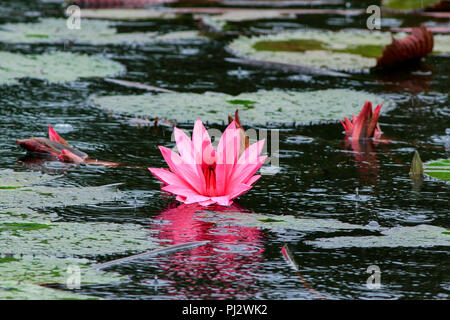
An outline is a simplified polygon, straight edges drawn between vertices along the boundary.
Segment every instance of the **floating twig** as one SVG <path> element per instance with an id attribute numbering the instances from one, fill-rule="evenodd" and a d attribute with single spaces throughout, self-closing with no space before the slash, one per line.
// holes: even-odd
<path id="1" fill-rule="evenodd" d="M 138 254 L 122 258 L 92 266 L 91 268 L 95 270 L 100 271 L 105 268 L 107 268 L 119 264 L 137 259 L 145 258 L 160 255 L 169 254 L 176 251 L 185 250 L 199 246 L 202 246 L 209 243 L 211 241 L 196 241 L 190 242 L 185 243 L 157 249 L 148 251 Z"/>
<path id="2" fill-rule="evenodd" d="M 282 253 L 284 257 L 288 263 L 294 270 L 302 283 L 316 298 L 321 299 L 327 299 L 327 297 L 318 292 L 312 288 L 310 284 L 304 279 L 299 270 L 299 268 L 297 264 L 293 258 L 291 253 L 286 243 L 282 248 Z"/>
<path id="3" fill-rule="evenodd" d="M 171 93 L 175 93 L 175 91 L 158 87 L 131 81 L 121 80 L 117 79 L 105 78 L 104 80 L 108 82 L 113 83 L 124 86 L 129 87 L 142 89 L 150 91 L 164 92 Z"/>

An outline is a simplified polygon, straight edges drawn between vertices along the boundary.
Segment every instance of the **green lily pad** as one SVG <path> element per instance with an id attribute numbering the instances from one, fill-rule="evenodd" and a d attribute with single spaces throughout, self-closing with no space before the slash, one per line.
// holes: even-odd
<path id="1" fill-rule="evenodd" d="M 9 170 L 0 170 L 0 177 L 0 199 L 0 272 L 2 276 L 0 282 L 0 298 L 7 299 L 66 299 L 94 298 L 79 295 L 73 292 L 50 289 L 38 285 L 44 283 L 65 283 L 67 278 L 67 266 L 76 266 L 80 268 L 81 284 L 98 284 L 122 281 L 126 279 L 113 273 L 100 273 L 91 269 L 91 265 L 96 263 L 99 256 L 137 253 L 160 247 L 150 236 L 150 232 L 142 226 L 130 223 L 124 224 L 101 222 L 62 222 L 52 221 L 56 214 L 39 213 L 30 208 L 44 207 L 49 208 L 60 206 L 95 204 L 122 198 L 125 193 L 115 190 L 111 186 L 89 187 L 55 187 L 35 185 L 41 183 L 49 184 L 55 177 L 35 172 L 16 172 Z"/>
<path id="2" fill-rule="evenodd" d="M 0 189 L 0 210 L 4 210 L 10 208 L 31 208 L 54 207 L 87 204 L 96 204 L 108 201 L 113 201 L 122 198 L 125 194 L 108 186 L 90 187 L 58 187 L 36 186 L 13 189 Z"/>
<path id="3" fill-rule="evenodd" d="M 392 41 L 390 32 L 370 31 L 353 31 L 343 30 L 338 32 L 328 31 L 310 31 L 284 32 L 273 35 L 264 35 L 253 37 L 247 37 L 243 36 L 236 39 L 228 46 L 229 51 L 240 57 L 253 60 L 276 63 L 280 63 L 324 69 L 328 69 L 353 72 L 367 71 L 376 66 L 376 58 L 381 57 L 384 49 Z M 450 53 L 450 35 L 435 35 L 434 53 Z M 398 32 L 394 37 L 403 39 L 407 34 Z"/>
<path id="4" fill-rule="evenodd" d="M 17 43 L 59 43 L 72 42 L 99 45 L 132 43 L 137 44 L 188 39 L 207 39 L 200 36 L 197 31 L 182 31 L 165 34 L 160 34 L 156 32 L 146 32 L 118 33 L 116 28 L 110 26 L 110 22 L 101 20 L 82 20 L 81 25 L 81 29 L 69 29 L 67 26 L 67 19 L 45 18 L 36 23 L 27 23 L 7 24 L 3 25 L 0 31 L 0 42 Z"/>
<path id="5" fill-rule="evenodd" d="M 2 281 L 0 284 L 0 300 L 97 300 L 97 297 L 92 297 L 84 295 L 81 295 L 71 291 L 57 290 L 33 284 L 27 283 L 19 283 L 16 281 Z"/>
<path id="6" fill-rule="evenodd" d="M 165 118 L 182 122 L 192 122 L 199 118 L 204 122 L 223 123 L 241 104 L 244 111 L 240 116 L 243 122 L 254 124 L 279 123 L 290 123 L 331 122 L 359 112 L 365 101 L 371 101 L 375 104 L 384 103 L 385 109 L 393 105 L 390 101 L 369 93 L 351 90 L 339 89 L 332 89 L 308 92 L 286 91 L 260 91 L 252 93 L 244 93 L 234 96 L 222 93 L 207 92 L 203 94 L 191 93 L 168 93 L 91 97 L 92 104 L 115 112 L 135 115 Z"/>
<path id="7" fill-rule="evenodd" d="M 360 247 L 421 247 L 444 246 L 450 246 L 450 238 L 442 233 L 447 230 L 443 228 L 429 225 L 419 225 L 412 227 L 396 227 L 381 232 L 382 236 L 341 237 L 323 238 L 311 241 L 306 241 L 305 243 L 322 248 L 330 249 L 337 248 Z"/>
<path id="8" fill-rule="evenodd" d="M 16 83 L 17 79 L 26 77 L 43 79 L 52 82 L 63 82 L 74 81 L 80 78 L 87 77 L 104 77 L 116 75 L 125 72 L 125 67 L 119 63 L 111 60 L 99 57 L 71 53 L 69 52 L 58 52 L 46 53 L 38 55 L 25 55 L 16 53 L 4 52 L 0 52 L 0 84 L 9 84 Z"/>
<path id="9" fill-rule="evenodd" d="M 179 17 L 176 13 L 168 11 L 161 10 L 145 9 L 138 9 L 140 8 L 132 9 L 125 8 L 102 9 L 85 9 L 85 7 L 82 11 L 82 18 L 91 19 L 121 20 L 126 20 L 130 21 L 143 20 L 168 19 L 173 19 Z"/>
<path id="10" fill-rule="evenodd" d="M 422 9 L 427 7 L 431 7 L 440 2 L 442 1 L 440 0 L 382 0 L 382 6 L 390 9 L 401 10 L 407 10 Z"/>
<path id="11" fill-rule="evenodd" d="M 34 184 L 46 182 L 59 177 L 52 176 L 38 172 L 19 172 L 8 169 L 3 169 L 5 170 L 0 170 L 0 189 L 7 189 L 11 188 L 12 189 Z"/>
<path id="12" fill-rule="evenodd" d="M 204 211 L 197 213 L 196 218 L 201 220 L 212 221 L 218 225 L 233 225 L 249 227 L 253 227 L 270 230 L 276 232 L 288 230 L 293 230 L 303 232 L 316 232 L 321 231 L 325 232 L 341 230 L 366 229 L 368 227 L 342 222 L 332 219 L 298 218 L 290 215 L 272 216 L 253 213 L 235 212 L 217 212 L 219 213 Z"/>
<path id="13" fill-rule="evenodd" d="M 450 159 L 441 159 L 434 161 L 428 162 L 424 164 L 424 173 L 429 176 L 436 179 L 448 182 L 450 182 Z"/>
<path id="14" fill-rule="evenodd" d="M 290 14 L 282 12 L 275 10 L 253 10 L 249 9 L 249 10 L 234 11 L 216 15 L 205 15 L 201 17 L 201 20 L 204 25 L 208 26 L 214 30 L 219 32 L 221 31 L 225 31 L 229 28 L 227 22 L 235 22 L 248 21 L 270 19 L 285 19 L 290 17 Z"/>
<path id="15" fill-rule="evenodd" d="M 137 253 L 157 247 L 156 243 L 149 238 L 149 231 L 139 226 L 132 224 L 123 224 L 91 222 L 80 223 L 70 222 L 52 222 L 36 224 L 28 220 L 19 220 L 12 222 L 7 222 L 0 218 L 0 254 L 25 255 L 35 255 L 59 257 L 84 256 L 92 256 L 129 253 Z"/>

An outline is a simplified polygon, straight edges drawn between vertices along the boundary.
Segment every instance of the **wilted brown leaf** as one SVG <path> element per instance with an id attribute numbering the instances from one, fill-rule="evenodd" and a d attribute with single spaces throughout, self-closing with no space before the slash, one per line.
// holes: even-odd
<path id="1" fill-rule="evenodd" d="M 422 58 L 432 52 L 434 44 L 433 35 L 424 25 L 420 27 L 412 29 L 412 34 L 402 39 L 392 39 L 392 43 L 387 46 L 384 51 L 382 57 L 377 59 L 377 67 L 389 67 Z"/>

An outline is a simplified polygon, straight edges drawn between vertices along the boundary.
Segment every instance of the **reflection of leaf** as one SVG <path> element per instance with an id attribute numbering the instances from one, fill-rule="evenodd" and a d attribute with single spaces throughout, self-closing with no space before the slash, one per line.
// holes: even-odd
<path id="1" fill-rule="evenodd" d="M 414 28 L 411 35 L 401 39 L 392 38 L 392 43 L 387 46 L 386 47 L 381 58 L 377 59 L 377 67 L 384 67 L 393 66 L 410 61 L 417 60 L 424 57 L 433 51 L 434 42 L 432 33 L 424 26 L 419 27 L 421 28 Z"/>

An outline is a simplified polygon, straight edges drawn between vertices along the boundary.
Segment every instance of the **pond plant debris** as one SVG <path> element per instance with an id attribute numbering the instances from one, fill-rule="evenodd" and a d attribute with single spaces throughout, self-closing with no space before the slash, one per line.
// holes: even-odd
<path id="1" fill-rule="evenodd" d="M 215 203 L 225 206 L 229 206 L 233 203 L 232 199 L 236 198 L 250 190 L 255 182 L 260 179 L 262 175 L 255 175 L 268 156 L 259 156 L 263 149 L 265 140 L 261 140 L 251 145 L 239 156 L 241 134 L 241 130 L 236 127 L 236 122 L 232 121 L 223 133 L 216 151 L 212 145 L 210 137 L 201 120 L 199 119 L 195 122 L 192 140 L 181 130 L 175 127 L 174 132 L 177 148 L 180 154 L 162 146 L 158 146 L 170 169 L 148 168 L 152 174 L 166 185 L 161 189 L 176 195 L 177 200 L 186 204 L 198 203 L 204 207 Z"/>
<path id="2" fill-rule="evenodd" d="M 74 163 L 77 164 L 84 163 L 108 166 L 118 166 L 118 163 L 90 159 L 87 154 L 72 147 L 49 125 L 48 130 L 49 138 L 41 137 L 33 137 L 26 140 L 16 140 L 19 145 L 30 153 L 46 157 L 53 160 L 58 160 L 62 162 Z"/>

